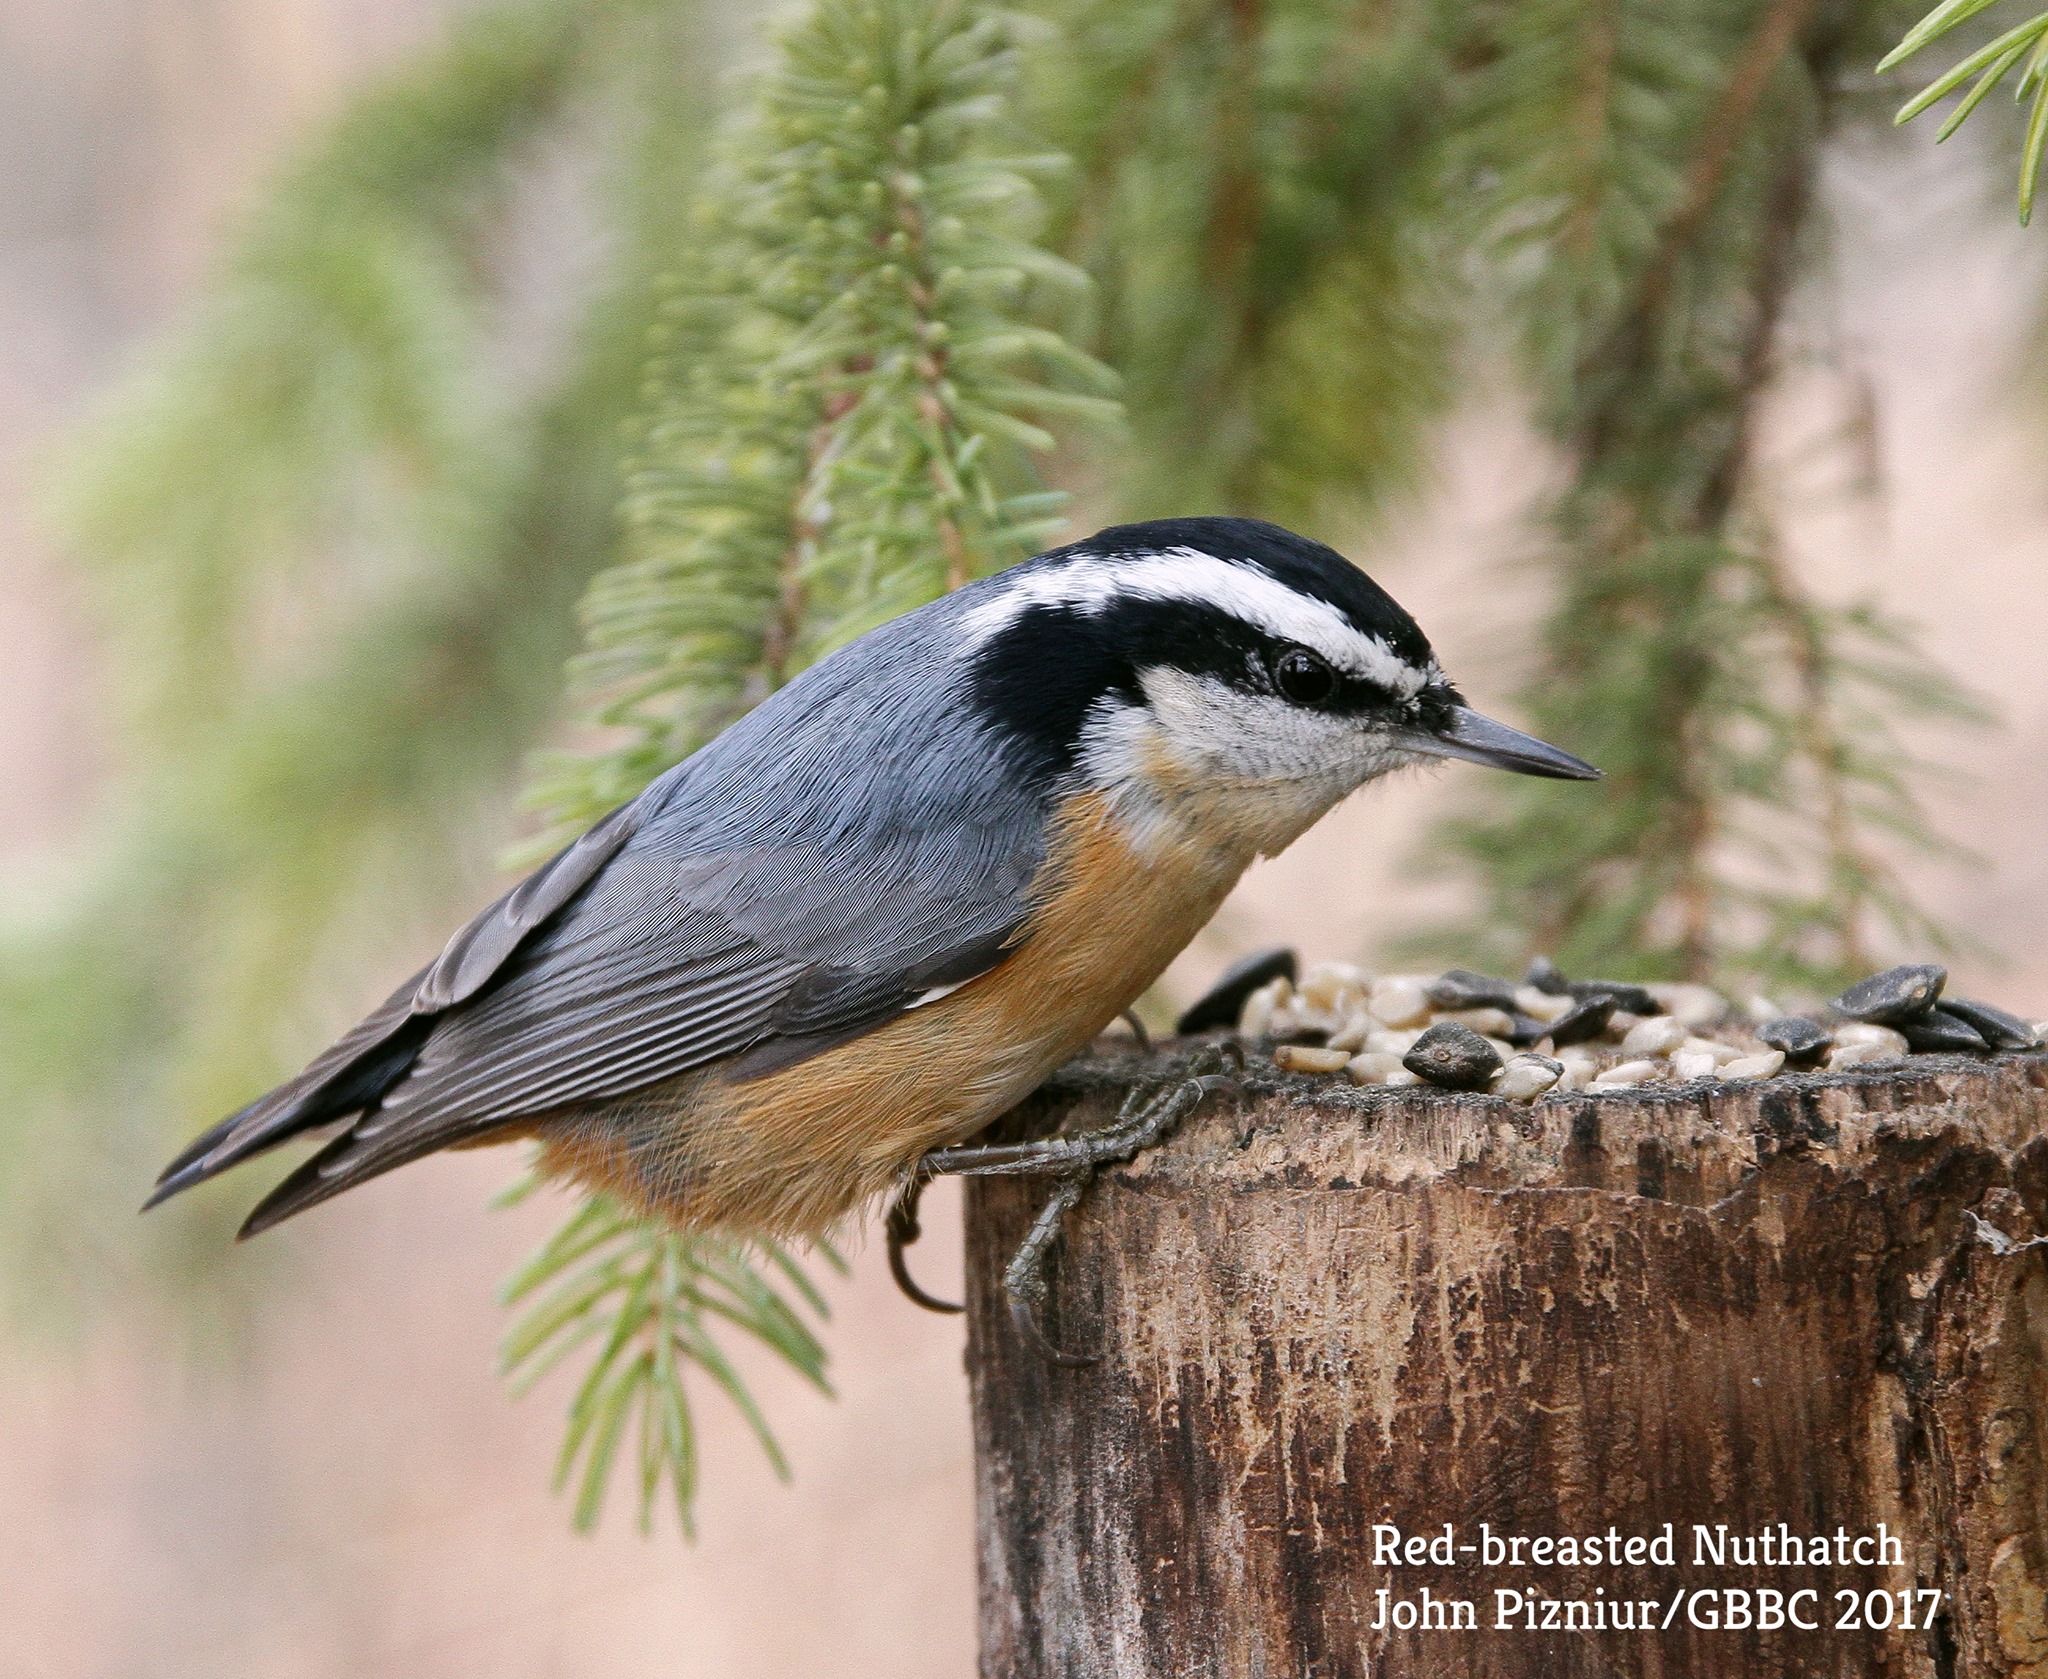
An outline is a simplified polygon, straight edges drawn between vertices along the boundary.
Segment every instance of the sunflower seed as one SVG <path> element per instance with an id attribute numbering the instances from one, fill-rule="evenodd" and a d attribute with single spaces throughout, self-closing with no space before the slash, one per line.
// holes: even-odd
<path id="1" fill-rule="evenodd" d="M 1373 1017 L 1361 1007 L 1348 1017 L 1338 1031 L 1331 1034 L 1326 1047 L 1352 1052 L 1360 1050 L 1371 1033 L 1378 1029 Z"/>
<path id="2" fill-rule="evenodd" d="M 1576 1006 L 1576 1001 L 1566 992 L 1549 992 L 1525 983 L 1514 993 L 1514 1006 L 1520 1013 L 1540 1021 L 1547 1022 L 1555 1020 Z"/>
<path id="3" fill-rule="evenodd" d="M 1816 1021 L 1804 1016 L 1784 1016 L 1767 1021 L 1758 1029 L 1757 1036 L 1763 1043 L 1784 1053 L 1788 1064 L 1797 1067 L 1816 1065 L 1836 1043 L 1835 1036 Z"/>
<path id="4" fill-rule="evenodd" d="M 1398 1058 L 1405 1055 L 1421 1034 L 1416 1030 L 1388 1031 L 1369 1031 L 1363 1045 L 1365 1052 L 1390 1054 Z"/>
<path id="5" fill-rule="evenodd" d="M 1904 1050 L 1892 1048 L 1882 1043 L 1866 1041 L 1840 1042 L 1828 1055 L 1827 1070 L 1831 1072 L 1893 1064 L 1904 1059 Z"/>
<path id="6" fill-rule="evenodd" d="M 1403 1058 L 1403 1066 L 1430 1082 L 1451 1089 L 1471 1090 L 1484 1088 L 1501 1066 L 1500 1057 L 1483 1036 L 1456 1022 L 1446 1021 L 1427 1028 Z"/>
<path id="7" fill-rule="evenodd" d="M 1590 1087 L 1596 1090 L 1631 1087 L 1655 1079 L 1661 1070 L 1659 1063 L 1644 1058 L 1624 1062 L 1594 1077 Z"/>
<path id="8" fill-rule="evenodd" d="M 1649 1016 L 1663 1012 L 1662 1006 L 1646 987 L 1632 983 L 1606 980 L 1572 981 L 1568 987 L 1570 994 L 1580 1000 L 1602 997 L 1611 998 L 1617 1008 L 1641 1016 Z"/>
<path id="9" fill-rule="evenodd" d="M 1292 999 L 1292 983 L 1283 975 L 1258 988 L 1247 997 L 1238 1020 L 1238 1032 L 1247 1038 L 1261 1038 L 1271 1034 L 1276 1013 Z M 1184 1014 L 1179 1024 L 1184 1027 L 1188 1016 Z"/>
<path id="10" fill-rule="evenodd" d="M 1943 997 L 1935 1012 L 1960 1018 L 1974 1028 L 1990 1048 L 2003 1051 L 2024 1050 L 2039 1047 L 2038 1031 L 2021 1018 L 1988 1004 L 1958 997 Z"/>
<path id="11" fill-rule="evenodd" d="M 1918 1053 L 1983 1053 L 1990 1047 L 1980 1033 L 1965 1020 L 1937 1006 L 1924 1015 L 1899 1022 L 1897 1028 L 1905 1038 L 1910 1049 Z"/>
<path id="12" fill-rule="evenodd" d="M 1229 966 L 1210 989 L 1180 1015 L 1174 1030 L 1183 1035 L 1239 1024 L 1250 997 L 1279 978 L 1292 982 L 1298 971 L 1295 951 L 1282 947 L 1253 954 Z"/>
<path id="13" fill-rule="evenodd" d="M 1371 982 L 1363 970 L 1350 963 L 1325 962 L 1310 965 L 1297 984 L 1298 993 L 1314 1008 L 1339 1014 L 1348 1013 L 1352 1005 L 1362 999 Z"/>
<path id="14" fill-rule="evenodd" d="M 1561 1048 L 1595 1038 L 1608 1028 L 1614 1017 L 1616 1010 L 1613 998 L 1605 996 L 1595 996 L 1579 1002 L 1564 1015 L 1549 1023 L 1549 1036 L 1554 1046 Z"/>
<path id="15" fill-rule="evenodd" d="M 1893 1057 L 1902 1057 L 1908 1052 L 1908 1045 L 1903 1035 L 1890 1027 L 1865 1022 L 1849 1021 L 1837 1027 L 1834 1034 L 1838 1048 L 1861 1046 L 1877 1046 Z"/>
<path id="16" fill-rule="evenodd" d="M 1352 1058 L 1347 1051 L 1314 1046 L 1288 1044 L 1279 1046 L 1274 1053 L 1274 1062 L 1283 1069 L 1291 1072 L 1325 1074 L 1343 1070 Z"/>
<path id="17" fill-rule="evenodd" d="M 1563 1063 L 1552 1058 L 1529 1054 L 1517 1054 L 1507 1061 L 1492 1086 L 1492 1093 L 1506 1098 L 1521 1100 L 1533 1099 L 1556 1086 L 1564 1076 L 1565 1070 Z"/>
<path id="18" fill-rule="evenodd" d="M 1667 1055 L 1681 1046 L 1687 1038 L 1687 1028 L 1680 1020 L 1668 1015 L 1642 1019 L 1627 1032 L 1620 1045 L 1621 1054 L 1627 1059 Z"/>
<path id="19" fill-rule="evenodd" d="M 1468 1027 L 1473 1031 L 1489 1037 L 1505 1036 L 1513 1030 L 1512 1017 L 1506 1012 L 1496 1007 L 1477 1007 L 1455 1011 L 1441 1010 L 1434 1017 L 1436 1021 L 1449 1021 Z"/>
<path id="20" fill-rule="evenodd" d="M 1420 1025 L 1426 1021 L 1431 1006 L 1422 981 L 1406 976 L 1388 976 L 1375 981 L 1370 989 L 1368 1005 L 1374 1017 L 1388 1027 L 1400 1028 Z"/>
<path id="21" fill-rule="evenodd" d="M 1741 1057 L 1743 1052 L 1735 1047 L 1715 1039 L 1696 1036 L 1687 1036 L 1679 1048 L 1683 1052 L 1709 1055 L 1719 1064 L 1729 1063 Z"/>
<path id="22" fill-rule="evenodd" d="M 1398 1055 L 1368 1052 L 1355 1055 L 1347 1065 L 1347 1073 L 1353 1082 L 1362 1085 L 1379 1085 L 1388 1083 L 1392 1075 L 1405 1072 Z"/>
<path id="23" fill-rule="evenodd" d="M 1892 1026 L 1926 1013 L 1939 998 L 1948 974 L 1942 966 L 1931 964 L 1910 964 L 1897 966 L 1856 983 L 1834 1000 L 1833 1008 L 1850 1018 Z"/>
<path id="24" fill-rule="evenodd" d="M 1686 1026 L 1694 1028 L 1715 1023 L 1725 1018 L 1729 1011 L 1727 999 L 1719 992 L 1704 985 L 1686 983 L 1651 984 L 1643 988 L 1662 1006 L 1665 1012 L 1677 1018 Z"/>
<path id="25" fill-rule="evenodd" d="M 1514 1006 L 1514 986 L 1508 982 L 1468 970 L 1453 968 L 1430 983 L 1427 989 L 1430 1002 L 1440 1010 L 1459 1011 L 1485 1007 L 1509 1010 Z"/>
<path id="26" fill-rule="evenodd" d="M 1782 1051 L 1771 1050 L 1757 1055 L 1739 1057 L 1728 1062 L 1719 1069 L 1718 1077 L 1728 1081 L 1743 1081 L 1770 1078 L 1782 1069 L 1786 1059 Z"/>

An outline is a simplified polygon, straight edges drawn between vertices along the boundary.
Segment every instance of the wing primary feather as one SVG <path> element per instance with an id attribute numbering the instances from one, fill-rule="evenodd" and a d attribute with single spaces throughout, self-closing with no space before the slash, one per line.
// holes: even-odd
<path id="1" fill-rule="evenodd" d="M 147 1209 L 298 1134 L 372 1104 L 410 1069 L 433 1024 L 432 1018 L 407 1014 L 402 1006 L 411 989 L 408 984 L 367 1021 L 291 1081 L 227 1117 L 192 1142 L 164 1170 L 142 1208 Z"/>

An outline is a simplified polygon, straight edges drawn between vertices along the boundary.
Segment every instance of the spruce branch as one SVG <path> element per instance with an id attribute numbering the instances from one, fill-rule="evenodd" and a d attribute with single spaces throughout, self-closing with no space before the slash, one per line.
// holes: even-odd
<path id="1" fill-rule="evenodd" d="M 632 794 L 822 652 L 972 576 L 1026 555 L 1053 529 L 1059 500 L 1041 491 L 1028 460 L 1053 442 L 1047 424 L 1114 420 L 1110 375 L 1057 329 L 1086 291 L 1084 276 L 1041 246 L 1038 178 L 1060 165 L 1014 147 L 1018 20 L 979 4 L 823 3 L 789 35 L 745 122 L 728 136 L 694 217 L 701 249 L 677 283 L 649 378 L 651 398 L 624 507 L 629 561 L 596 579 L 584 606 L 587 645 L 571 680 L 596 722 L 621 732 L 602 752 L 542 761 L 534 799 L 564 830 L 585 824 Z"/>
<path id="2" fill-rule="evenodd" d="M 1132 445 L 1111 461 L 1123 506 L 1135 516 L 1227 510 L 1311 523 L 1381 508 L 1419 475 L 1425 431 L 1449 393 L 1459 276 L 1444 238 L 1450 62 L 1468 28 L 1468 9 L 1416 0 L 1372 8 L 1317 0 L 1065 0 L 1048 10 L 1061 31 L 1037 62 L 1032 86 L 1041 122 L 1073 146 L 1077 174 L 1061 205 L 1060 245 L 1097 277 L 1102 297 L 1100 345 L 1128 383 Z"/>
<path id="3" fill-rule="evenodd" d="M 829 1397 L 825 1349 L 804 1318 L 830 1319 L 827 1303 L 797 1258 L 782 1246 L 677 1235 L 623 1212 L 608 1196 L 592 1196 L 501 1289 L 502 1304 L 527 1308 L 502 1342 L 502 1367 L 516 1394 L 525 1392 L 581 1349 L 594 1345 L 593 1359 L 573 1397 L 556 1475 L 557 1491 L 576 1481 L 574 1522 L 581 1532 L 596 1527 L 611 1473 L 630 1427 L 638 1439 L 629 1460 L 637 1466 L 640 1526 L 648 1531 L 663 1483 L 668 1483 L 683 1533 L 694 1535 L 693 1504 L 700 1480 L 695 1425 L 684 1381 L 687 1368 L 700 1369 L 742 1414 L 780 1478 L 789 1478 L 788 1464 L 758 1403 L 712 1332 L 714 1321 L 758 1341 Z M 534 1185 L 530 1176 L 500 1200 L 501 1206 L 522 1198 Z M 821 1256 L 841 1273 L 844 1263 L 828 1244 Z"/>
<path id="4" fill-rule="evenodd" d="M 698 242 L 666 308 L 624 507 L 628 559 L 595 579 L 583 605 L 587 644 L 571 675 L 592 719 L 614 736 L 599 752 L 541 761 L 535 796 L 562 833 L 617 805 L 812 661 L 871 626 L 1045 545 L 1061 501 L 1040 488 L 1030 460 L 1054 445 L 1053 426 L 1113 422 L 1112 377 L 1059 329 L 1086 294 L 1086 278 L 1042 246 L 1038 181 L 1065 168 L 1063 159 L 1021 150 L 1014 108 L 1022 20 L 978 0 L 819 0 L 781 40 L 776 63 L 725 138 L 691 218 Z M 548 1289 L 507 1338 L 508 1367 L 551 1364 L 587 1347 L 596 1352 L 572 1404 L 561 1475 L 578 1473 L 577 1524 L 594 1523 L 630 1422 L 636 1420 L 643 1523 L 665 1481 L 688 1532 L 697 1474 L 688 1373 L 699 1370 L 745 1415 L 779 1474 L 787 1469 L 753 1393 L 719 1343 L 722 1327 L 753 1335 L 822 1388 L 825 1353 L 771 1278 L 778 1273 L 815 1312 L 823 1306 L 789 1253 L 712 1234 L 675 1234 L 598 1196 L 586 1202 L 507 1294 L 517 1301 Z"/>
<path id="5" fill-rule="evenodd" d="M 1898 110 L 1894 122 L 1904 125 L 1969 82 L 1970 88 L 1937 131 L 1937 144 L 1950 138 L 2009 73 L 2020 71 L 2013 93 L 2017 104 L 2031 102 L 2021 145 L 2017 192 L 2018 219 L 2023 226 L 2030 222 L 2044 153 L 2048 153 L 2048 11 L 2023 20 L 1939 75 Z M 1991 7 L 1998 0 L 1945 0 L 1922 18 L 1876 66 L 1880 74 L 1896 68 Z"/>
<path id="6" fill-rule="evenodd" d="M 1570 967 L 1693 977 L 1738 973 L 1819 987 L 1867 961 L 1874 932 L 1939 944 L 1883 859 L 1889 845 L 1936 845 L 1891 721 L 1909 707 L 1960 718 L 1973 708 L 1871 610 L 1825 611 L 1804 596 L 1778 557 L 1771 504 L 1754 458 L 1755 417 L 1778 367 L 1787 302 L 1807 252 L 1804 229 L 1843 34 L 1804 0 L 1765 0 L 1748 12 L 1588 7 L 1607 34 L 1599 91 L 1535 26 L 1562 28 L 1575 5 L 1509 21 L 1501 54 L 1483 71 L 1471 146 L 1498 171 L 1482 211 L 1501 265 L 1506 300 L 1543 385 L 1545 423 L 1572 459 L 1573 479 L 1549 509 L 1547 558 L 1559 584 L 1528 706 L 1539 728 L 1608 769 L 1607 796 L 1596 814 L 1544 787 L 1492 787 L 1444 835 L 1485 881 L 1485 912 L 1438 943 L 1487 947 L 1503 963 L 1545 948 Z M 1543 155 L 1521 155 L 1532 133 L 1591 111 L 1636 127 L 1624 138 Z"/>
<path id="7" fill-rule="evenodd" d="M 475 886 L 475 836 L 553 704 L 576 593 L 611 550 L 619 426 L 636 400 L 654 273 L 671 261 L 673 167 L 693 151 L 699 98 L 682 74 L 691 44 L 690 7 L 524 0 L 472 14 L 427 53 L 349 105 L 260 195 L 201 303 L 81 439 L 61 515 L 100 593 L 132 748 L 101 817 L 0 926 L 0 1065 L 13 1098 L 1 1120 L 7 1245 L 33 1278 L 105 1295 L 110 1274 L 170 1287 L 219 1255 L 228 1198 L 203 1192 L 134 1230 L 134 1190 L 164 1150 L 278 1077 L 302 1052 L 323 998 L 407 950 L 357 947 L 342 931 L 374 900 L 399 946 L 438 922 Z M 495 246 L 527 189 L 527 150 L 597 103 L 624 143 L 589 159 L 614 257 L 548 359 L 506 353 Z M 73 1288 L 35 1287 L 32 1300 L 76 1299 Z"/>

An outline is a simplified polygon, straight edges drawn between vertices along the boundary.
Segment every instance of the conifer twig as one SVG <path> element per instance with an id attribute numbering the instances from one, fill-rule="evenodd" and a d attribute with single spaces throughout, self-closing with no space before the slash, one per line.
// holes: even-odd
<path id="1" fill-rule="evenodd" d="M 629 559 L 594 582 L 585 610 L 589 644 L 574 673 L 594 718 L 615 732 L 600 752 L 545 764 L 537 797 L 567 829 L 630 795 L 835 644 L 1039 546 L 1060 502 L 1038 489 L 1027 456 L 1053 442 L 1044 421 L 1108 421 L 1110 375 L 1041 317 L 1084 282 L 1035 241 L 1042 219 L 1032 178 L 1050 165 L 1014 154 L 1015 20 L 980 0 L 814 0 L 724 145 L 694 217 L 704 237 L 675 293 L 667 345 L 649 372 L 650 404 L 627 504 Z M 593 1524 L 627 1432 L 637 1436 L 644 1523 L 657 1485 L 668 1483 L 687 1532 L 697 1476 L 688 1376 L 699 1371 L 743 1412 L 779 1474 L 787 1468 L 763 1413 L 718 1341 L 720 1322 L 754 1336 L 823 1387 L 824 1351 L 767 1279 L 777 1269 L 817 1311 L 823 1304 L 786 1251 L 662 1229 L 593 1196 L 507 1294 L 526 1310 L 507 1338 L 507 1368 L 547 1368 L 585 1347 L 596 1353 L 572 1403 L 560 1474 L 577 1482 L 576 1522 Z"/>

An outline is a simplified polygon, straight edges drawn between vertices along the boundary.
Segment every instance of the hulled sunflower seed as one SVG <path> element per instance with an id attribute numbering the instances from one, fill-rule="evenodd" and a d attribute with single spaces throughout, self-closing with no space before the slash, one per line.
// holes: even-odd
<path id="1" fill-rule="evenodd" d="M 1563 1062 L 1547 1057 L 1530 1054 L 1518 1054 L 1509 1059 L 1493 1082 L 1492 1093 L 1509 1099 L 1524 1100 L 1532 1099 L 1554 1088 L 1565 1075 Z"/>
<path id="2" fill-rule="evenodd" d="M 1347 1051 L 1317 1046 L 1288 1044 L 1279 1046 L 1274 1053 L 1274 1062 L 1284 1070 L 1300 1073 L 1325 1074 L 1343 1070 L 1352 1058 Z"/>
<path id="3" fill-rule="evenodd" d="M 1429 998 L 1422 981 L 1408 976 L 1387 976 L 1373 982 L 1368 997 L 1368 1006 L 1374 1017 L 1384 1025 L 1393 1028 L 1418 1027 L 1427 1020 L 1430 1010 Z"/>
<path id="4" fill-rule="evenodd" d="M 1671 1015 L 1662 1015 L 1642 1019 L 1629 1029 L 1621 1041 L 1620 1052 L 1626 1060 L 1667 1055 L 1681 1046 L 1688 1036 L 1686 1025 Z"/>
<path id="5" fill-rule="evenodd" d="M 1904 1059 L 1906 1053 L 1903 1047 L 1895 1049 L 1883 1043 L 1868 1041 L 1838 1042 L 1827 1058 L 1827 1070 L 1832 1072 L 1894 1064 Z"/>

